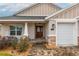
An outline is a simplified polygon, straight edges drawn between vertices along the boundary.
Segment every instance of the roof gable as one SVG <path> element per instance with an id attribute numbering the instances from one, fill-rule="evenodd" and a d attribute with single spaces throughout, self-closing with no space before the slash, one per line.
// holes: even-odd
<path id="1" fill-rule="evenodd" d="M 52 3 L 36 3 L 38 4 L 34 4 L 29 7 L 24 9 L 19 12 L 18 12 L 14 15 L 19 16 L 46 16 L 58 11 L 58 10 L 62 9 L 61 8 L 57 6 Z"/>
<path id="2" fill-rule="evenodd" d="M 61 10 L 57 12 L 46 17 L 45 19 L 54 18 L 52 19 L 57 18 L 55 19 L 60 18 L 74 18 L 78 16 L 78 11 L 79 13 L 78 9 L 79 11 L 79 3 L 75 3 L 77 4 L 74 4 L 71 6 L 67 8 Z"/>

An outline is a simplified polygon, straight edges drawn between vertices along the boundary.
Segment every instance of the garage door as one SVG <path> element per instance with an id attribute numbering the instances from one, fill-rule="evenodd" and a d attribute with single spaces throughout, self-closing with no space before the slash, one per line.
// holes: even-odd
<path id="1" fill-rule="evenodd" d="M 75 34 L 76 34 L 75 30 L 76 32 L 75 28 L 75 24 L 73 23 L 58 23 L 57 26 L 58 24 L 57 29 L 57 45 L 61 46 L 65 46 L 74 45 L 74 42 L 77 42 L 75 41 L 76 37 Z"/>

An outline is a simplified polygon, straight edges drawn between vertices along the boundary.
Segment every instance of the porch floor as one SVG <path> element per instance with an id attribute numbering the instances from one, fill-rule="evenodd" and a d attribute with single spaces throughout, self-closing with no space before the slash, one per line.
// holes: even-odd
<path id="1" fill-rule="evenodd" d="M 46 39 L 42 38 L 39 38 L 35 39 L 30 39 L 30 42 L 33 43 L 42 43 L 47 42 Z"/>

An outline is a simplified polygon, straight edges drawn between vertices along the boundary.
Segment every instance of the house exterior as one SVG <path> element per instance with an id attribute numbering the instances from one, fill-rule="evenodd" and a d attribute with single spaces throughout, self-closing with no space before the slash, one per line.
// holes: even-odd
<path id="1" fill-rule="evenodd" d="M 29 7 L 22 10 L 16 13 L 15 15 L 7 17 L 0 17 L 0 35 L 3 36 L 15 36 L 19 38 L 19 37 L 23 36 L 23 35 L 28 37 L 30 39 L 28 40 L 33 40 L 35 39 L 40 41 L 41 40 L 45 39 L 46 42 L 47 40 L 48 45 L 51 46 L 78 46 L 79 29 L 79 4 L 76 4 L 72 6 L 65 9 L 61 9 L 61 8 L 51 3 L 36 3 L 38 4 L 34 4 Z"/>

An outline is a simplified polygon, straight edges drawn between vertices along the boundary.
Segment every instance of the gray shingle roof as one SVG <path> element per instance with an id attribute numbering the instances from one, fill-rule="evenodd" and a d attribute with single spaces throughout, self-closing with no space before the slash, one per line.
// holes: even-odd
<path id="1" fill-rule="evenodd" d="M 9 16 L 7 17 L 0 17 L 0 19 L 45 19 L 46 16 Z"/>

